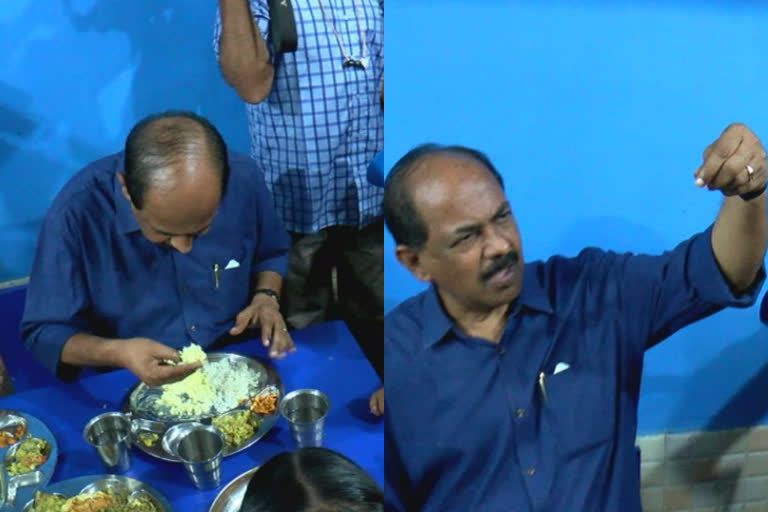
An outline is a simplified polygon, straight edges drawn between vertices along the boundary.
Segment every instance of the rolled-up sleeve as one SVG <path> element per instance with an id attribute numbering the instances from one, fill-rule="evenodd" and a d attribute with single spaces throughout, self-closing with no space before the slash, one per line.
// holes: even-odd
<path id="1" fill-rule="evenodd" d="M 254 196 L 255 202 L 254 209 L 257 213 L 257 242 L 251 270 L 251 275 L 266 271 L 272 271 L 284 276 L 287 270 L 288 254 L 290 247 L 290 238 L 282 222 L 277 215 L 271 195 L 265 183 L 263 174 L 254 163 L 252 175 L 254 182 L 255 192 Z"/>
<path id="2" fill-rule="evenodd" d="M 621 284 L 619 294 L 624 314 L 625 337 L 638 340 L 645 349 L 666 338 L 681 328 L 727 307 L 748 307 L 754 304 L 765 280 L 765 268 L 761 267 L 752 285 L 745 291 L 736 296 L 719 267 L 712 250 L 711 241 L 712 225 L 706 230 L 681 243 L 673 249 L 657 256 L 641 255 L 618 255 L 610 252 L 610 266 L 602 268 L 602 278 L 607 276 Z"/>
<path id="3" fill-rule="evenodd" d="M 88 332 L 88 323 L 83 313 L 87 310 L 89 298 L 86 287 L 77 235 L 72 230 L 65 214 L 57 211 L 50 211 L 44 220 L 40 232 L 26 297 L 25 309 L 21 324 L 21 335 L 25 345 L 35 359 L 51 372 L 60 376 L 59 365 L 61 350 L 70 337 L 78 333 Z"/>

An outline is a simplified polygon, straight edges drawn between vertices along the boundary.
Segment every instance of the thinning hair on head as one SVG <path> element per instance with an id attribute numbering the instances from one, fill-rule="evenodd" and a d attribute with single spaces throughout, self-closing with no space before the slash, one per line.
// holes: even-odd
<path id="1" fill-rule="evenodd" d="M 221 193 L 224 194 L 229 175 L 229 169 L 226 144 L 217 129 L 205 118 L 194 113 L 185 111 L 167 111 L 157 114 L 151 115 L 143 119 L 132 128 L 126 140 L 124 154 L 124 172 L 126 188 L 133 204 L 138 210 L 143 208 L 147 190 L 153 185 L 170 179 L 171 167 L 190 156 L 206 156 L 221 179 Z"/>
<path id="2" fill-rule="evenodd" d="M 488 157 L 482 151 L 459 145 L 445 145 L 431 143 L 420 145 L 412 149 L 402 157 L 393 167 L 386 178 L 384 188 L 383 211 L 386 224 L 397 245 L 404 245 L 416 250 L 420 249 L 426 241 L 428 236 L 427 227 L 418 212 L 407 184 L 409 178 L 420 166 L 427 157 L 438 154 L 455 154 L 473 159 L 488 169 L 503 189 L 504 185 L 503 179 Z"/>

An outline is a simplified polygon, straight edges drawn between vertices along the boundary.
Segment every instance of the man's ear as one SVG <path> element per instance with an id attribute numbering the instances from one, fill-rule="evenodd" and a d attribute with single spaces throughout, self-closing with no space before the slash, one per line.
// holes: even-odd
<path id="1" fill-rule="evenodd" d="M 420 252 L 406 245 L 400 244 L 396 246 L 395 253 L 397 260 L 420 281 L 425 282 L 431 282 L 431 275 L 424 269 L 422 265 Z"/>
<path id="2" fill-rule="evenodd" d="M 130 195 L 127 190 L 127 186 L 126 188 L 124 173 L 116 172 L 116 175 L 119 182 L 121 186 L 121 192 L 124 197 L 132 204 L 132 201 Z"/>

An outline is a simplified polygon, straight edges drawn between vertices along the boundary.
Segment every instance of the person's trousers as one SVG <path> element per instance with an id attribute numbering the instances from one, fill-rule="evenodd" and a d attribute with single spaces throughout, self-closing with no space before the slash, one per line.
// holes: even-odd
<path id="1" fill-rule="evenodd" d="M 301 328 L 319 322 L 341 319 L 345 322 L 365 354 L 381 378 L 383 369 L 383 220 L 379 220 L 361 229 L 344 226 L 329 227 L 314 234 L 291 233 L 292 243 L 287 274 L 283 284 L 281 308 L 288 328 Z M 333 283 L 334 268 L 336 279 Z"/>

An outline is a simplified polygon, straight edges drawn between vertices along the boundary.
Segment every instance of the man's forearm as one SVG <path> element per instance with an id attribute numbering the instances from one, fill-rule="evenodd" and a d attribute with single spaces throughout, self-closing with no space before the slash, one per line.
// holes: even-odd
<path id="1" fill-rule="evenodd" d="M 268 95 L 272 85 L 274 70 L 269 58 L 269 52 L 263 37 L 254 22 L 247 0 L 219 0 L 221 23 L 221 30 L 219 44 L 219 65 L 225 79 L 236 91 L 243 100 L 250 103 L 258 103 Z"/>
<path id="2" fill-rule="evenodd" d="M 716 259 L 724 275 L 734 291 L 739 292 L 745 291 L 753 282 L 762 264 L 765 255 L 767 234 L 766 205 L 766 193 L 747 202 L 737 196 L 727 197 L 723 202 L 712 231 L 712 248 Z"/>
<path id="3" fill-rule="evenodd" d="M 279 273 L 271 271 L 263 271 L 254 275 L 253 282 L 253 290 L 264 289 L 269 289 L 274 291 L 279 294 L 280 294 L 282 286 L 282 277 Z"/>
<path id="4" fill-rule="evenodd" d="M 120 340 L 104 338 L 88 334 L 81 333 L 73 336 L 66 342 L 61 351 L 61 362 L 75 366 L 99 366 L 122 367 L 124 366 L 120 344 Z"/>

